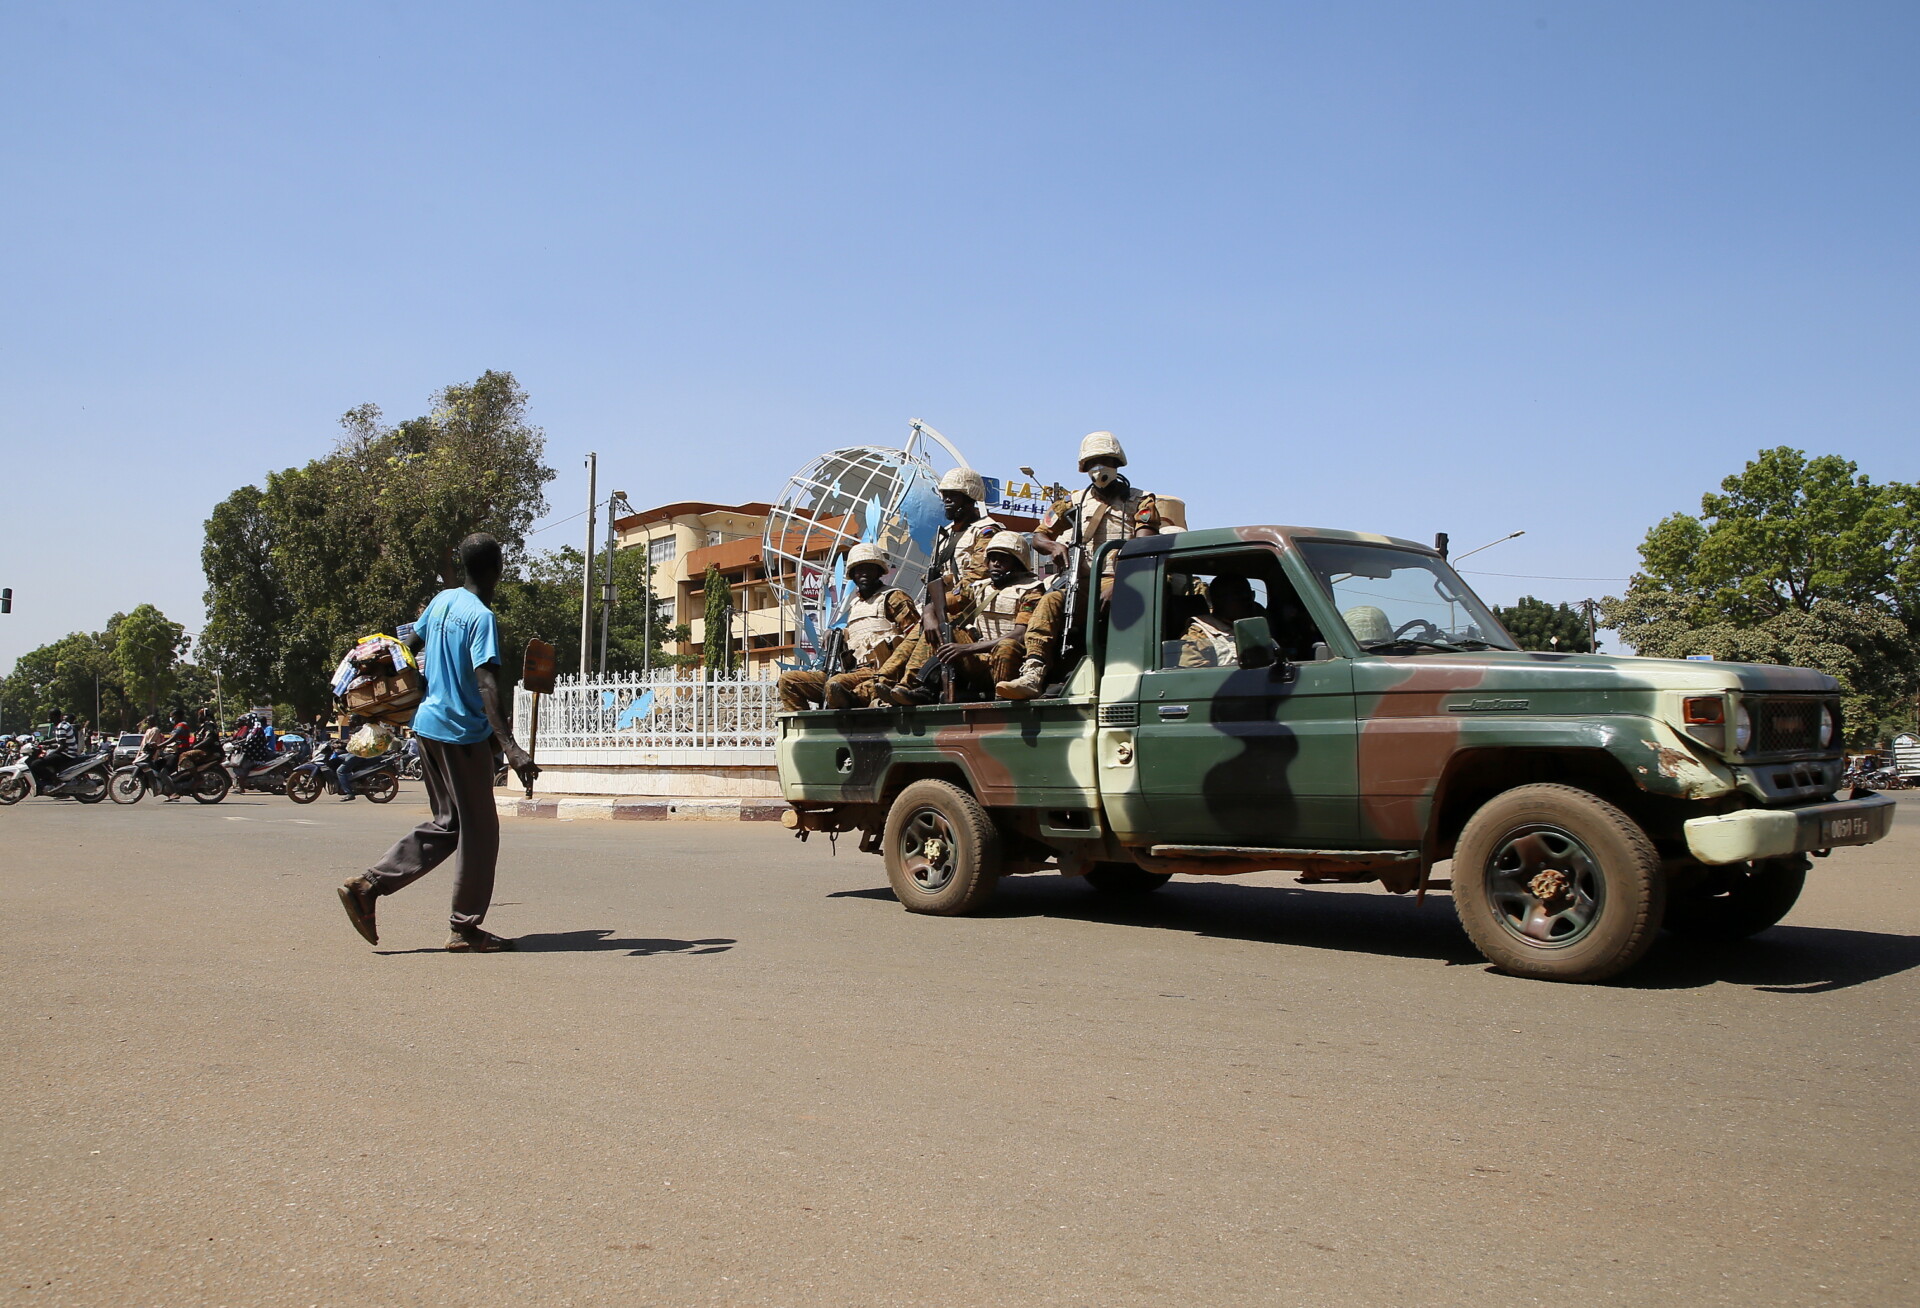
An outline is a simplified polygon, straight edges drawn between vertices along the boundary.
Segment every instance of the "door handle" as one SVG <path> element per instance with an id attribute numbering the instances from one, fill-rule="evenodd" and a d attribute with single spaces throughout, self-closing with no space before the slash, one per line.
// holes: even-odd
<path id="1" fill-rule="evenodd" d="M 1182 704 L 1162 704 L 1157 706 L 1157 711 L 1161 720 L 1183 720 L 1187 718 L 1190 710 L 1188 705 Z"/>

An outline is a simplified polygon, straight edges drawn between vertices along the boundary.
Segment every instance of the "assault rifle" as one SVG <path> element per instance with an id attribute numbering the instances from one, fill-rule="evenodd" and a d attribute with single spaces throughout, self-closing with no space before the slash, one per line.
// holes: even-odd
<path id="1" fill-rule="evenodd" d="M 939 649 L 954 643 L 953 626 L 947 614 L 944 586 L 936 584 L 942 571 L 930 568 L 926 580 L 926 608 L 932 619 Z M 957 701 L 957 670 L 951 662 L 936 661 L 941 688 L 941 702 L 949 705 Z"/>
<path id="2" fill-rule="evenodd" d="M 1069 650 L 1078 647 L 1083 627 L 1086 608 L 1086 591 L 1089 584 L 1097 586 L 1097 579 L 1087 576 L 1089 562 L 1086 547 L 1076 544 L 1067 548 L 1065 562 L 1061 575 L 1065 578 L 1066 596 L 1062 619 L 1063 628 L 1060 643 L 1063 669 L 1067 666 Z"/>

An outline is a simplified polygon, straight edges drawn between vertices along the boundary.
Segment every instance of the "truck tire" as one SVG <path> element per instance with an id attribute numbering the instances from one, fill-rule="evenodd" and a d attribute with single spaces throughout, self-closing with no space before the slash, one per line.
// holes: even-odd
<path id="1" fill-rule="evenodd" d="M 1497 969 L 1521 977 L 1579 983 L 1596 982 L 1617 974 L 1641 959 L 1662 925 L 1666 885 L 1658 852 L 1641 827 L 1621 809 L 1590 792 L 1560 784 L 1531 784 L 1513 788 L 1488 801 L 1468 822 L 1457 843 L 1451 876 L 1457 917 L 1477 948 Z"/>
<path id="2" fill-rule="evenodd" d="M 985 810 L 970 794 L 947 782 L 928 779 L 910 783 L 893 802 L 888 812 L 883 835 L 883 851 L 889 880 L 898 901 L 910 912 L 937 915 L 961 915 L 977 909 L 994 893 L 1001 863 L 998 833 Z"/>
<path id="3" fill-rule="evenodd" d="M 1087 872 L 1084 878 L 1089 886 L 1104 897 L 1119 898 L 1139 898 L 1156 891 L 1168 883 L 1171 873 L 1152 872 L 1130 863 L 1107 862 L 1096 865 Z"/>
<path id="4" fill-rule="evenodd" d="M 1745 939 L 1776 924 L 1793 908 L 1804 886 L 1808 862 L 1803 855 L 1701 869 L 1705 875 L 1699 883 L 1669 892 L 1665 926 L 1676 934 L 1697 939 L 1724 941 Z"/>

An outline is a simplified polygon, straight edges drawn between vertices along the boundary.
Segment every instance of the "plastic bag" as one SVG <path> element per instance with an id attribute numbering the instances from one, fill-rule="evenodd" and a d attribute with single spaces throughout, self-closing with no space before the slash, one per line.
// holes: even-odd
<path id="1" fill-rule="evenodd" d="M 366 758 L 375 757 L 387 751 L 392 741 L 392 735 L 382 723 L 367 723 L 354 733 L 347 746 L 348 752 L 358 757 Z"/>

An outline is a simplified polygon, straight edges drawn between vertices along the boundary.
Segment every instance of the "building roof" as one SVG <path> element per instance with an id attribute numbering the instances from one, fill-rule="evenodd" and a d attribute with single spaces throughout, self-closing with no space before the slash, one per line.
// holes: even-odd
<path id="1" fill-rule="evenodd" d="M 724 512 L 765 518 L 773 510 L 770 503 L 753 501 L 732 505 L 701 501 L 681 501 L 650 508 L 613 521 L 616 531 L 625 532 L 684 515 Z"/>

